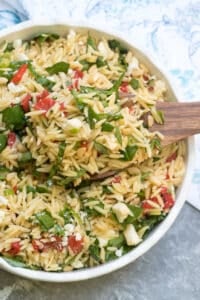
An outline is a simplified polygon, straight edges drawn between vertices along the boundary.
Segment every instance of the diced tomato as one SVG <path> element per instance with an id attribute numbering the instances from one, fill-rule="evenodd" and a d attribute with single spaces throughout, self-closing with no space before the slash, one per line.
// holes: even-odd
<path id="1" fill-rule="evenodd" d="M 123 82 L 120 87 L 121 88 L 119 88 L 121 92 L 126 93 L 128 93 L 128 82 Z"/>
<path id="2" fill-rule="evenodd" d="M 154 208 L 149 202 L 145 201 L 143 201 L 142 204 L 142 208 L 145 210 Z"/>
<path id="3" fill-rule="evenodd" d="M 68 115 L 68 111 L 67 113 L 65 105 L 62 101 L 62 103 L 60 103 L 60 110 L 63 111 L 64 115 L 67 116 Z"/>
<path id="4" fill-rule="evenodd" d="M 83 238 L 82 238 L 79 240 L 78 241 L 75 235 L 72 235 L 68 237 L 68 246 L 72 251 L 75 254 L 77 254 L 81 252 L 83 248 Z"/>
<path id="5" fill-rule="evenodd" d="M 27 94 L 26 96 L 22 98 L 21 103 L 22 109 L 23 107 L 24 112 L 28 112 L 30 110 L 29 103 L 32 98 L 31 94 Z"/>
<path id="6" fill-rule="evenodd" d="M 10 132 L 9 131 L 8 136 L 7 142 L 8 146 L 12 148 L 13 144 L 14 145 L 16 141 L 16 134 L 14 132 Z"/>
<path id="7" fill-rule="evenodd" d="M 44 251 L 50 249 L 54 249 L 60 252 L 63 250 L 62 239 L 61 237 L 56 236 L 52 237 L 56 240 L 54 241 L 52 241 L 44 243 Z"/>
<path id="8" fill-rule="evenodd" d="M 14 187 L 13 185 L 13 190 L 16 195 L 17 191 L 18 188 L 16 184 Z"/>
<path id="9" fill-rule="evenodd" d="M 170 155 L 166 160 L 166 162 L 170 162 L 176 159 L 177 157 L 177 151 L 176 151 Z"/>
<path id="10" fill-rule="evenodd" d="M 85 140 L 86 141 L 82 141 L 81 143 L 81 147 L 83 147 L 87 149 L 89 145 L 89 142 Z"/>
<path id="11" fill-rule="evenodd" d="M 21 80 L 26 71 L 28 67 L 28 66 L 27 64 L 23 64 L 14 75 L 11 80 L 11 82 L 15 83 L 13 84 L 18 84 Z"/>
<path id="12" fill-rule="evenodd" d="M 149 79 L 148 75 L 144 74 L 143 77 L 144 80 L 146 81 L 150 80 Z"/>
<path id="13" fill-rule="evenodd" d="M 32 240 L 32 245 L 35 251 L 40 252 L 44 247 L 42 243 L 40 241 L 36 240 Z"/>
<path id="14" fill-rule="evenodd" d="M 20 242 L 13 242 L 12 244 L 11 242 L 11 247 L 9 251 L 7 252 L 12 255 L 17 255 L 20 251 L 21 245 L 20 247 Z"/>
<path id="15" fill-rule="evenodd" d="M 34 107 L 37 110 L 44 110 L 46 113 L 53 105 L 54 107 L 55 102 L 52 98 L 46 97 L 47 98 L 42 98 L 38 100 Z"/>
<path id="16" fill-rule="evenodd" d="M 83 72 L 79 70 L 75 70 L 73 78 L 76 79 L 82 79 L 84 75 L 84 73 Z"/>
<path id="17" fill-rule="evenodd" d="M 131 115 L 134 111 L 134 106 L 130 106 L 129 108 L 128 106 L 129 112 Z"/>
<path id="18" fill-rule="evenodd" d="M 163 199 L 164 203 L 164 209 L 169 209 L 173 206 L 175 202 L 173 198 L 171 193 L 170 193 L 166 187 L 163 187 L 161 191 L 161 195 Z"/>
<path id="19" fill-rule="evenodd" d="M 78 90 L 79 88 L 79 79 L 82 79 L 84 75 L 84 74 L 83 72 L 79 70 L 75 70 L 74 72 L 73 79 L 74 79 L 73 83 L 68 86 L 68 88 L 71 92 L 72 89 L 74 89 Z"/>
<path id="20" fill-rule="evenodd" d="M 67 87 L 69 91 L 73 90 L 74 86 L 73 88 L 73 84 L 69 84 L 71 85 L 67 85 L 69 86 Z"/>
<path id="21" fill-rule="evenodd" d="M 47 97 L 48 95 L 49 97 L 49 92 L 47 90 L 43 90 L 41 93 L 36 96 L 36 99 L 39 100 Z"/>
<path id="22" fill-rule="evenodd" d="M 170 179 L 170 177 L 168 173 L 167 173 L 165 178 L 166 180 Z"/>
<path id="23" fill-rule="evenodd" d="M 154 87 L 153 86 L 149 86 L 148 89 L 149 92 L 153 92 L 154 91 Z"/>
<path id="24" fill-rule="evenodd" d="M 112 178 L 112 183 L 120 183 L 121 181 L 121 176 L 114 176 L 113 180 Z"/>
<path id="25" fill-rule="evenodd" d="M 160 205 L 160 204 L 157 197 L 153 197 L 149 199 L 151 200 L 151 201 L 159 205 Z"/>

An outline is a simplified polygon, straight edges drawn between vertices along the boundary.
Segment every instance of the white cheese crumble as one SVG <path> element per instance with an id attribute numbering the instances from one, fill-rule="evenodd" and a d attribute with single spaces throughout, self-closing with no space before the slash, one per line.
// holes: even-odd
<path id="1" fill-rule="evenodd" d="M 24 61 L 28 60 L 28 57 L 23 53 L 19 53 L 17 57 L 18 60 L 20 61 Z"/>
<path id="2" fill-rule="evenodd" d="M 15 41 L 14 39 L 13 45 L 16 50 L 18 48 L 21 47 L 22 43 L 22 40 L 20 39 L 16 39 Z"/>
<path id="3" fill-rule="evenodd" d="M 132 224 L 128 224 L 124 232 L 124 234 L 126 241 L 127 245 L 130 246 L 136 245 L 141 242 L 142 239 L 139 236 L 136 231 L 134 226 Z"/>
<path id="4" fill-rule="evenodd" d="M 75 234 L 75 239 L 76 241 L 80 241 L 82 238 L 81 234 L 78 232 Z"/>
<path id="5" fill-rule="evenodd" d="M 82 126 L 82 122 L 77 118 L 72 118 L 74 119 L 70 119 L 66 121 L 67 125 L 67 127 L 78 129 L 80 129 Z"/>
<path id="6" fill-rule="evenodd" d="M 0 204 L 7 205 L 8 203 L 8 199 L 4 198 L 6 197 L 0 196 Z"/>
<path id="7" fill-rule="evenodd" d="M 15 94 L 15 93 L 19 93 L 25 91 L 25 87 L 22 85 L 16 85 L 12 82 L 11 81 L 8 85 L 8 87 L 9 91 Z"/>
<path id="8" fill-rule="evenodd" d="M 115 203 L 117 204 L 113 205 L 112 209 L 115 214 L 117 218 L 120 223 L 124 223 L 123 222 L 129 215 L 132 216 L 132 212 L 130 210 L 127 206 L 126 204 L 122 203 Z"/>
<path id="9" fill-rule="evenodd" d="M 5 216 L 5 212 L 0 210 L 0 223 L 4 221 L 3 220 Z"/>
<path id="10" fill-rule="evenodd" d="M 134 69 L 139 69 L 139 64 L 138 60 L 134 57 L 132 57 L 132 59 L 129 64 L 128 66 L 127 73 L 129 76 L 131 74 Z"/>
<path id="11" fill-rule="evenodd" d="M 115 252 L 115 254 L 117 257 L 121 257 L 122 255 L 122 248 L 119 248 L 121 249 L 117 249 Z"/>

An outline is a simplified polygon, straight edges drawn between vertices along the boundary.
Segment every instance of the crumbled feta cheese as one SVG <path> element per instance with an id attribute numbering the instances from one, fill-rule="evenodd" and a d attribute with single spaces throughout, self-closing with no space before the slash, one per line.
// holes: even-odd
<path id="1" fill-rule="evenodd" d="M 16 50 L 18 48 L 21 47 L 22 43 L 22 40 L 20 39 L 16 39 L 15 41 L 14 39 L 13 45 Z"/>
<path id="2" fill-rule="evenodd" d="M 139 69 L 139 64 L 138 60 L 134 57 L 132 57 L 132 59 L 129 64 L 128 66 L 127 73 L 129 76 L 131 74 L 134 69 Z"/>
<path id="3" fill-rule="evenodd" d="M 23 53 L 19 53 L 17 57 L 18 60 L 20 61 L 24 61 L 28 60 L 28 57 Z"/>
<path id="4" fill-rule="evenodd" d="M 119 222 L 122 223 L 129 215 L 132 216 L 132 213 L 129 208 L 128 208 L 126 204 L 122 203 L 115 203 L 117 204 L 113 205 L 112 209 L 116 216 Z"/>
<path id="5" fill-rule="evenodd" d="M 64 236 L 62 239 L 62 246 L 65 247 L 68 245 L 68 237 Z"/>
<path id="6" fill-rule="evenodd" d="M 0 197 L 0 204 L 7 205 L 8 203 L 8 201 L 5 197 L 1 196 Z"/>
<path id="7" fill-rule="evenodd" d="M 109 54 L 110 50 L 102 40 L 100 43 L 99 41 L 98 47 L 97 47 L 102 56 L 106 59 L 108 59 L 110 54 L 110 52 Z"/>
<path id="8" fill-rule="evenodd" d="M 117 257 L 121 257 L 122 255 L 122 248 L 119 248 L 121 249 L 117 249 L 115 252 L 115 254 Z"/>
<path id="9" fill-rule="evenodd" d="M 107 245 L 108 241 L 108 240 L 100 237 L 98 239 L 100 248 L 101 247 L 105 247 Z"/>
<path id="10" fill-rule="evenodd" d="M 69 68 L 68 71 L 68 75 L 72 75 L 74 71 L 73 70 Z"/>
<path id="11" fill-rule="evenodd" d="M 76 32 L 75 31 L 71 29 L 71 30 L 69 31 L 68 38 L 72 38 L 76 36 Z"/>
<path id="12" fill-rule="evenodd" d="M 12 82 L 11 81 L 8 85 L 8 87 L 9 91 L 15 94 L 15 93 L 19 93 L 25 91 L 25 87 L 22 85 L 16 85 Z"/>
<path id="13" fill-rule="evenodd" d="M 75 118 L 67 120 L 67 126 L 71 128 L 81 129 L 80 128 L 82 127 L 82 123 L 78 118 Z"/>
<path id="14" fill-rule="evenodd" d="M 64 227 L 65 231 L 69 233 L 72 233 L 74 230 L 74 225 L 72 224 L 66 224 Z"/>
<path id="15" fill-rule="evenodd" d="M 83 267 L 83 263 L 79 260 L 77 261 L 75 260 L 72 264 L 72 266 L 76 269 L 82 268 Z"/>
<path id="16" fill-rule="evenodd" d="M 124 232 L 124 235 L 128 246 L 131 246 L 136 245 L 141 242 L 141 239 L 137 233 L 134 226 L 132 224 L 128 224 Z"/>
<path id="17" fill-rule="evenodd" d="M 0 210 L 0 224 L 2 222 L 5 216 L 5 212 Z"/>
<path id="18" fill-rule="evenodd" d="M 82 238 L 81 234 L 78 232 L 75 234 L 75 239 L 76 241 L 80 241 Z"/>

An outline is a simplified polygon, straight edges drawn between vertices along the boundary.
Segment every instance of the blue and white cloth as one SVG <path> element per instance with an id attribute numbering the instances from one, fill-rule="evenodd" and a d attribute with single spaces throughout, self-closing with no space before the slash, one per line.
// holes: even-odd
<path id="1" fill-rule="evenodd" d="M 174 86 L 178 96 L 183 101 L 200 101 L 200 0 L 142 0 L 115 0 L 114 2 L 109 0 L 58 0 L 0 0 L 0 29 L 30 19 L 49 19 L 58 20 L 64 20 L 67 22 L 76 22 L 90 25 L 94 24 L 103 29 L 108 28 L 122 33 L 138 47 L 143 50 L 152 57 L 158 66 L 161 66 L 170 79 Z M 192 183 L 188 197 L 188 201 L 196 207 L 200 209 L 200 136 L 196 136 L 196 148 L 197 154 L 195 168 L 193 175 Z"/>

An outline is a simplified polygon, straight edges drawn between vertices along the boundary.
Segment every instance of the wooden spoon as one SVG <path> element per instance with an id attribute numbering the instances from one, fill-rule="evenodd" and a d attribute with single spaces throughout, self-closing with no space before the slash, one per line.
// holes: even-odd
<path id="1" fill-rule="evenodd" d="M 162 141 L 162 146 L 165 146 L 175 142 L 179 141 L 195 134 L 200 133 L 200 102 L 185 103 L 175 102 L 158 102 L 156 105 L 156 109 L 162 111 L 164 115 L 164 124 L 155 124 L 149 129 L 151 132 L 158 131 L 165 137 Z M 91 176 L 90 180 L 93 181 L 97 180 L 101 180 L 114 175 L 123 170 L 129 168 L 134 164 L 132 164 L 127 167 L 119 170 L 112 170 L 92 176 Z"/>

